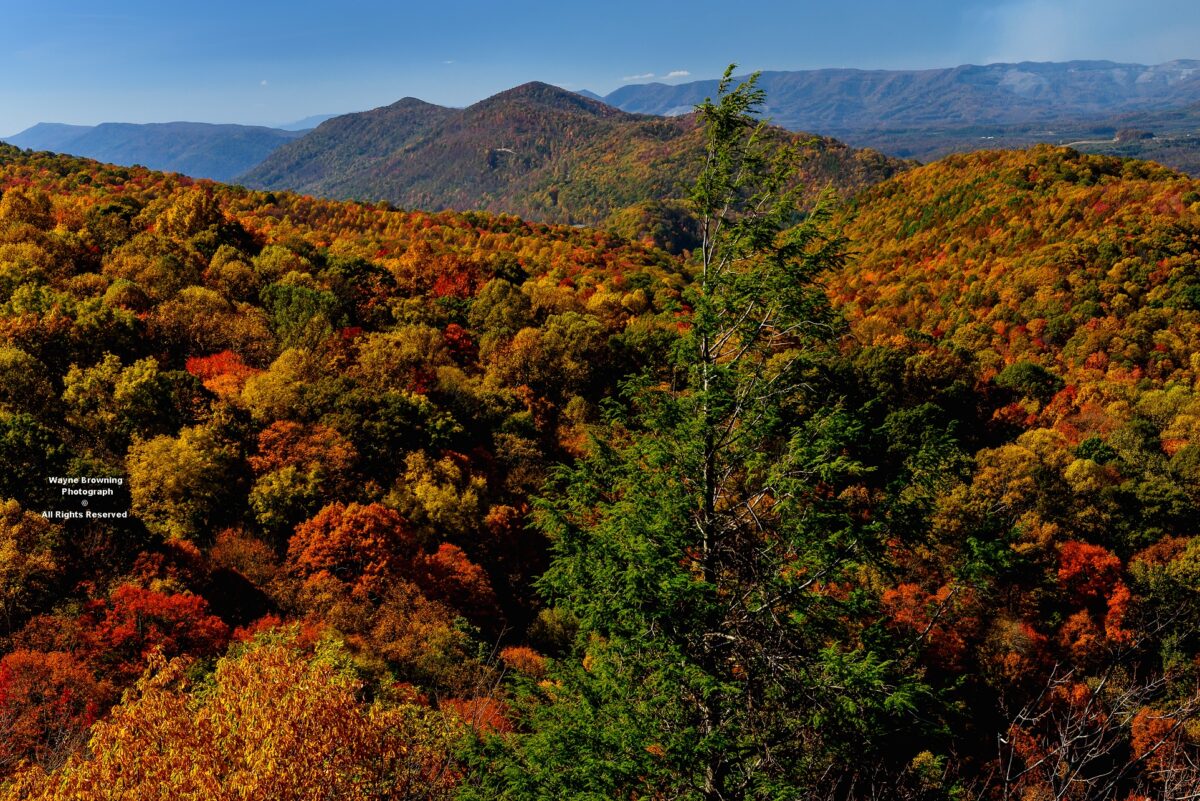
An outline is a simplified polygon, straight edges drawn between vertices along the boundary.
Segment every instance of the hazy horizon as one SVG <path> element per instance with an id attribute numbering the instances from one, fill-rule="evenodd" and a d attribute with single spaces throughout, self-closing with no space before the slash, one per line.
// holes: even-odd
<path id="1" fill-rule="evenodd" d="M 328 112 L 317 112 L 295 119 L 264 121 L 228 121 L 218 122 L 200 119 L 147 119 L 142 121 L 107 119 L 96 122 L 68 122 L 50 119 L 39 120 L 31 125 L 6 135 L 11 136 L 24 132 L 37 125 L 62 125 L 86 127 L 93 127 L 105 124 L 161 124 L 194 123 L 220 125 L 225 124 L 294 129 L 296 125 L 308 121 L 364 111 L 389 105 L 403 98 L 399 97 L 368 108 L 350 108 Z M 1135 62 L 1116 62 L 1111 59 L 1070 59 L 1065 62 L 1055 61 L 1041 61 L 965 63 L 916 68 L 895 68 L 895 71 L 931 71 L 970 66 L 993 66 L 999 64 L 1092 62 L 1107 61 L 1118 64 L 1139 64 L 1143 66 L 1154 66 L 1182 61 L 1200 61 L 1200 57 L 1196 58 L 1179 57 L 1153 63 Z M 644 81 L 623 83 L 619 86 L 645 85 L 650 84 L 676 85 L 717 79 L 719 75 L 692 75 L 685 77 L 649 79 Z M 768 72 L 837 70 L 841 69 L 884 70 L 883 68 L 827 67 L 814 67 L 795 70 L 762 70 Z M 586 87 L 578 87 L 574 89 L 535 78 L 527 82 L 551 83 L 569 91 L 581 92 L 590 91 L 603 97 L 616 90 L 597 92 Z M 495 93 L 489 93 L 464 104 L 439 104 L 454 108 L 464 108 Z M 749 74 L 753 69 L 739 68 L 737 74 L 742 75 Z M 429 102 L 427 98 L 417 96 L 422 100 Z"/>
<path id="2" fill-rule="evenodd" d="M 10 136 L 39 122 L 91 125 L 107 122 L 195 122 L 285 125 L 311 116 L 371 109 L 410 95 L 447 106 L 463 106 L 531 79 L 603 95 L 629 83 L 679 82 L 716 77 L 731 60 L 750 70 L 863 69 L 930 69 L 1001 62 L 1091 60 L 1149 64 L 1199 57 L 1200 5 L 1172 0 L 1141 4 L 1117 0 L 1011 0 L 1004 2 L 916 0 L 901 7 L 883 0 L 861 0 L 832 7 L 762 0 L 731 16 L 718 4 L 702 0 L 681 11 L 674 4 L 614 2 L 601 7 L 526 1 L 499 6 L 470 0 L 452 16 L 425 6 L 353 0 L 337 5 L 269 1 L 251 6 L 219 0 L 201 8 L 162 7 L 147 0 L 123 0 L 98 13 L 80 0 L 63 0 L 31 6 L 2 1 L 6 24 L 0 35 L 0 68 L 17 79 L 0 88 L 0 133 Z"/>

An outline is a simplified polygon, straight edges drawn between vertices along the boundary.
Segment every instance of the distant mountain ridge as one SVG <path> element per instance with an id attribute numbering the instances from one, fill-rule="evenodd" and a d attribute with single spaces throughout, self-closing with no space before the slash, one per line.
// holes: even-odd
<path id="1" fill-rule="evenodd" d="M 278 129 L 286 131 L 307 131 L 315 128 L 324 121 L 341 115 L 334 113 L 312 115 L 289 123 L 272 126 Z"/>
<path id="2" fill-rule="evenodd" d="M 3 138 L 3 141 L 24 149 L 56 152 L 93 130 L 95 126 L 72 125 L 59 123 L 39 123 L 15 135 Z"/>
<path id="3" fill-rule="evenodd" d="M 782 127 L 817 131 L 829 135 L 880 128 L 1022 124 L 1037 121 L 1107 117 L 1117 113 L 1157 109 L 1200 101 L 1200 60 L 1179 60 L 1151 66 L 1104 61 L 1028 62 L 920 70 L 880 70 L 834 69 L 762 72 L 759 84 L 767 93 L 766 115 Z M 605 96 L 604 101 L 629 112 L 669 115 L 684 113 L 716 92 L 717 80 L 704 80 L 672 85 L 657 83 L 624 86 Z"/>
<path id="4" fill-rule="evenodd" d="M 251 188 L 292 190 L 336 199 L 384 200 L 406 208 L 432 210 L 450 209 L 506 212 L 545 222 L 600 225 L 628 207 L 686 197 L 703 147 L 694 116 L 671 118 L 628 113 L 600 101 L 544 83 L 531 82 L 490 97 L 464 109 L 444 108 L 409 97 L 381 108 L 331 119 L 303 138 L 284 145 L 239 179 Z M 907 165 L 870 151 L 857 151 L 831 139 L 779 133 L 802 144 L 801 171 L 814 188 L 831 185 L 844 195 L 896 173 Z"/>
<path id="5" fill-rule="evenodd" d="M 894 156 L 930 161 L 955 152 L 1023 147 L 1038 143 L 1067 144 L 1094 152 L 1148 159 L 1200 176 L 1200 60 L 1176 60 L 1157 65 L 1124 64 L 1107 61 L 1029 62 L 921 70 L 874 70 L 836 69 L 762 72 L 759 85 L 767 92 L 766 117 L 790 130 L 812 130 L 859 147 L 871 147 Z M 623 86 L 603 98 L 605 102 L 631 112 L 670 115 L 685 113 L 717 90 L 715 79 L 669 85 L 658 83 Z M 1157 137 L 1134 142 L 1117 141 L 1119 130 L 1140 127 Z"/>
<path id="6" fill-rule="evenodd" d="M 141 165 L 154 170 L 181 173 L 194 177 L 228 181 L 259 163 L 278 147 L 305 134 L 305 130 L 293 131 L 257 126 L 184 122 L 146 124 L 106 123 L 95 126 L 76 126 L 42 122 L 4 141 L 25 149 L 59 152 L 125 166 Z"/>

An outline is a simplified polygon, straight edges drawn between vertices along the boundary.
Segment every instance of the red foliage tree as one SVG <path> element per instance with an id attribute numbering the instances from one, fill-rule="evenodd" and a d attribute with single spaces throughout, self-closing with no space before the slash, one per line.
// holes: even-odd
<path id="1" fill-rule="evenodd" d="M 459 547 L 443 542 L 434 553 L 423 555 L 414 563 L 412 579 L 429 598 L 442 601 L 476 620 L 493 620 L 497 610 L 497 601 L 486 572 L 478 565 L 471 561 Z"/>
<path id="2" fill-rule="evenodd" d="M 449 711 L 480 733 L 510 733 L 513 729 L 507 708 L 500 702 L 487 696 L 467 699 L 443 699 L 440 703 L 441 709 Z"/>
<path id="3" fill-rule="evenodd" d="M 240 391 L 246 380 L 262 371 L 247 365 L 239 354 L 226 350 L 209 356 L 188 358 L 185 365 L 188 372 L 201 380 L 208 389 L 218 395 L 234 394 Z"/>
<path id="4" fill-rule="evenodd" d="M 338 502 L 325 507 L 314 517 L 298 526 L 289 544 L 289 558 L 296 573 L 307 579 L 334 577 L 352 586 L 356 594 L 374 595 L 381 590 L 385 580 L 400 573 L 403 565 L 411 564 L 419 549 L 411 528 L 397 512 L 380 504 L 345 504 Z"/>
<path id="5" fill-rule="evenodd" d="M 928 593 L 916 584 L 905 583 L 884 592 L 882 601 L 895 627 L 911 633 L 924 643 L 924 651 L 934 663 L 947 668 L 958 667 L 967 647 L 964 635 L 974 625 L 962 625 L 961 615 L 956 609 L 958 592 L 949 584 L 942 586 L 937 592 Z"/>
<path id="6" fill-rule="evenodd" d="M 151 654 L 159 650 L 167 658 L 182 654 L 211 655 L 218 653 L 229 640 L 229 628 L 217 617 L 209 613 L 208 603 L 199 596 L 189 593 L 168 594 L 128 584 L 114 590 L 107 600 L 90 602 L 78 622 L 81 651 L 102 673 L 106 673 L 119 683 L 131 681 L 140 675 Z"/>
<path id="7" fill-rule="evenodd" d="M 16 650 L 0 658 L 0 775 L 6 773 L 22 760 L 28 759 L 52 767 L 66 757 L 78 745 L 87 729 L 97 718 L 111 691 L 95 679 L 91 671 L 71 654 L 61 651 L 47 652 Z"/>
<path id="8" fill-rule="evenodd" d="M 1076 602 L 1086 603 L 1108 598 L 1120 580 L 1121 564 L 1119 558 L 1101 546 L 1070 540 L 1062 545 L 1059 552 L 1060 565 L 1058 571 L 1058 581 Z"/>
<path id="9" fill-rule="evenodd" d="M 478 358 L 478 347 L 468 331 L 456 323 L 450 323 L 443 331 L 443 336 L 455 361 L 461 364 L 471 364 Z"/>

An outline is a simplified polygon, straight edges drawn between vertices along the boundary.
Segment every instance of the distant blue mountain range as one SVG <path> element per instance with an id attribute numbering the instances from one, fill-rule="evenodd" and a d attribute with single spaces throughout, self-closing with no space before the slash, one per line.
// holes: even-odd
<path id="1" fill-rule="evenodd" d="M 106 123 L 95 126 L 80 126 L 51 123 L 40 123 L 3 141 L 26 149 L 53 151 L 123 165 L 139 164 L 152 169 L 182 173 L 195 177 L 227 182 L 258 164 L 281 145 L 304 135 L 307 130 L 287 130 L 264 127 L 183 122 L 148 124 Z"/>
<path id="2" fill-rule="evenodd" d="M 1108 117 L 1116 114 L 1181 106 L 1200 101 L 1200 60 L 1179 60 L 1153 66 L 1097 61 L 997 64 L 925 70 L 879 70 L 833 69 L 762 73 L 759 86 L 767 92 L 766 114 L 777 124 L 793 130 L 810 130 L 833 136 L 841 132 L 896 128 L 1026 124 L 1071 119 Z M 625 111 L 669 116 L 686 112 L 716 92 L 717 80 L 704 80 L 672 85 L 657 83 L 623 86 L 601 99 Z"/>

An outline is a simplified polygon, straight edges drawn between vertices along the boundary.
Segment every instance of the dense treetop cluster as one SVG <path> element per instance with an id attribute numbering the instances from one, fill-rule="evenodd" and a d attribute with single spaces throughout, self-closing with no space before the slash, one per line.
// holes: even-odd
<path id="1" fill-rule="evenodd" d="M 591 229 L 532 224 L 509 215 L 415 211 L 262 192 L 0 147 L 0 795 L 16 799 L 162 798 L 311 798 L 319 790 L 352 799 L 535 797 L 551 784 L 566 797 L 708 798 L 686 787 L 697 758 L 651 725 L 661 686 L 629 700 L 604 695 L 633 659 L 621 646 L 622 625 L 660 626 L 650 610 L 629 608 L 629 620 L 590 620 L 608 599 L 564 599 L 565 588 L 616 580 L 578 555 L 546 571 L 583 530 L 624 537 L 613 510 L 687 490 L 647 481 L 611 454 L 645 459 L 646 475 L 668 475 L 673 455 L 628 421 L 639 398 L 682 391 L 677 356 L 696 326 L 697 257 Z M 831 301 L 795 391 L 767 416 L 762 454 L 797 469 L 782 475 L 755 461 L 737 481 L 763 480 L 762 520 L 794 515 L 813 549 L 782 556 L 776 574 L 737 580 L 798 594 L 800 607 L 754 607 L 787 617 L 803 634 L 809 712 L 747 718 L 786 723 L 788 738 L 808 749 L 787 775 L 820 798 L 1171 798 L 1198 780 L 1200 415 L 1200 185 L 1154 165 L 1038 148 L 952 157 L 874 186 L 837 211 L 831 230 L 845 232 L 850 259 L 819 277 Z M 119 477 L 128 520 L 53 520 L 42 511 L 78 507 L 49 477 Z M 695 554 L 671 561 L 634 536 L 662 570 L 621 575 L 631 598 L 687 595 Z M 758 663 L 735 657 L 709 667 L 725 689 L 751 685 Z M 762 376 L 798 344 L 763 347 Z M 577 772 L 539 776 L 529 765 L 575 763 Z M 602 465 L 590 473 L 558 469 L 582 460 Z"/>
<path id="2" fill-rule="evenodd" d="M 270 196 L 183 178 L 7 149 L 0 153 L 0 386 L 0 453 L 4 502 L 0 538 L 0 719 L 6 733 L 0 763 L 9 774 L 23 761 L 56 768 L 154 658 L 211 660 L 264 627 L 295 620 L 308 651 L 334 626 L 379 693 L 398 702 L 436 692 L 442 713 L 485 693 L 499 668 L 489 649 L 519 640 L 536 616 L 529 583 L 545 564 L 544 542 L 524 525 L 530 496 L 553 465 L 581 447 L 583 431 L 617 380 L 670 341 L 683 274 L 664 253 L 593 231 L 525 224 L 513 217 L 399 212 L 288 195 Z M 49 478 L 122 477 L 129 520 L 56 520 L 41 517 L 44 510 L 79 509 Z M 516 663 L 536 666 L 540 656 L 517 649 Z"/>

